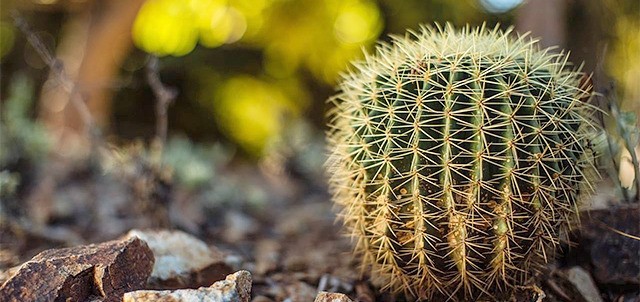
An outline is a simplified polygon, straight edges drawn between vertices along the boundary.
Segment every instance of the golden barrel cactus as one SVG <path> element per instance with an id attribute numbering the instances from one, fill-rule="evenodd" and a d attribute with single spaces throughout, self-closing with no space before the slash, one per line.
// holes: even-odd
<path id="1" fill-rule="evenodd" d="M 597 129 L 592 117 L 595 108 L 589 104 L 590 88 L 584 85 L 584 74 L 567 62 L 568 55 L 540 49 L 534 40 L 507 30 L 465 27 L 461 31 L 447 25 L 422 28 L 403 37 L 393 37 L 392 43 L 379 45 L 375 53 L 354 64 L 353 70 L 343 76 L 329 116 L 328 142 L 330 155 L 327 165 L 335 203 L 341 208 L 341 217 L 363 265 L 375 283 L 386 289 L 420 299 L 439 297 L 460 300 L 502 297 L 518 286 L 527 284 L 551 258 L 570 224 L 576 217 L 579 196 L 590 188 L 587 175 L 594 163 L 588 137 Z"/>

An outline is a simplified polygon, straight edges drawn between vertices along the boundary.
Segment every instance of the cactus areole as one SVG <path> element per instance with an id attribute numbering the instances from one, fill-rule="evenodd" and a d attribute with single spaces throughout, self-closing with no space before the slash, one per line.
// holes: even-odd
<path id="1" fill-rule="evenodd" d="M 341 210 L 341 218 L 354 243 L 365 272 L 384 290 L 403 293 L 413 299 L 437 299 L 464 300 L 501 297 L 510 293 L 515 287 L 528 285 L 552 257 L 571 222 L 575 221 L 579 196 L 590 189 L 588 173 L 594 164 L 587 140 L 596 127 L 592 119 L 594 107 L 588 103 L 591 89 L 583 84 L 584 74 L 567 62 L 568 54 L 539 49 L 535 40 L 505 30 L 467 27 L 459 31 L 447 25 L 422 28 L 403 37 L 393 37 L 392 43 L 379 45 L 375 53 L 354 64 L 352 71 L 344 75 L 339 86 L 339 93 L 329 101 L 335 105 L 329 115 L 328 141 L 330 156 L 327 163 L 334 200 Z"/>

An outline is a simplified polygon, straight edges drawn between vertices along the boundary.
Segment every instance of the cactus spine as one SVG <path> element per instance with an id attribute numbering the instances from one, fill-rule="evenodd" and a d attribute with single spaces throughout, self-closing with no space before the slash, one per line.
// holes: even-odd
<path id="1" fill-rule="evenodd" d="M 354 64 L 355 70 L 344 75 L 339 87 L 340 92 L 330 100 L 335 106 L 329 115 L 328 141 L 331 154 L 327 163 L 335 203 L 342 209 L 341 218 L 354 241 L 364 269 L 369 269 L 374 282 L 394 292 L 403 292 L 410 297 L 426 299 L 438 296 L 455 300 L 499 296 L 529 282 L 551 257 L 570 221 L 576 217 L 576 206 L 580 194 L 589 188 L 587 172 L 593 165 L 593 158 L 588 146 L 588 135 L 596 128 L 591 118 L 594 107 L 583 101 L 590 96 L 589 88 L 581 84 L 582 73 L 567 62 L 567 54 L 540 50 L 534 40 L 524 36 L 510 37 L 511 30 L 466 27 L 458 32 L 450 24 L 443 27 L 425 27 L 404 37 L 393 37 L 392 43 L 379 45 L 375 53 Z"/>

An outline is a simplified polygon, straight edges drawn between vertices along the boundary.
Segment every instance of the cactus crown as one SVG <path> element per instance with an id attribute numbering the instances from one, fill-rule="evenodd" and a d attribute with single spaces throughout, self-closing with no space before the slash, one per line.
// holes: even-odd
<path id="1" fill-rule="evenodd" d="M 586 102 L 590 96 L 590 87 L 581 84 L 582 73 L 567 62 L 568 55 L 539 49 L 535 41 L 525 36 L 510 37 L 511 30 L 466 27 L 458 32 L 451 25 L 422 28 L 403 37 L 393 37 L 391 44 L 379 44 L 376 53 L 354 64 L 355 70 L 344 75 L 339 87 L 340 92 L 330 100 L 335 106 L 329 115 L 328 141 L 331 154 L 327 163 L 334 200 L 342 209 L 341 218 L 355 243 L 364 268 L 369 269 L 373 281 L 387 289 L 420 299 L 442 296 L 456 300 L 490 296 L 496 297 L 530 281 L 550 258 L 572 218 L 576 217 L 578 196 L 590 188 L 587 173 L 593 164 L 593 157 L 588 146 L 588 136 L 596 127 L 591 118 L 594 107 Z"/>

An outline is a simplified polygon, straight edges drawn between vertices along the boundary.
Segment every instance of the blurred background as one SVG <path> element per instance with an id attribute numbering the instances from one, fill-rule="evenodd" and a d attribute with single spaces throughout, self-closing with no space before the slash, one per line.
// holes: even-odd
<path id="1" fill-rule="evenodd" d="M 160 75 L 163 82 L 177 90 L 177 98 L 168 111 L 170 135 L 181 134 L 194 141 L 223 142 L 235 148 L 236 155 L 254 160 L 262 158 L 292 124 L 304 123 L 316 131 L 323 131 L 325 100 L 332 94 L 340 73 L 348 69 L 349 61 L 362 57 L 363 50 L 372 50 L 377 39 L 388 40 L 389 33 L 403 35 L 406 29 L 415 29 L 421 24 L 450 22 L 457 26 L 501 23 L 501 27 L 515 26 L 520 33 L 532 31 L 532 36 L 540 38 L 543 46 L 558 46 L 571 52 L 571 58 L 577 64 L 584 62 L 584 71 L 593 74 L 600 88 L 615 82 L 616 99 L 624 110 L 639 112 L 640 104 L 640 3 L 635 0 L 547 0 L 529 1 L 513 0 L 409 0 L 405 1 L 375 0 L 126 0 L 101 1 L 81 0 L 44 0 L 20 1 L 2 0 L 0 28 L 1 84 L 3 104 L 20 76 L 28 81 L 33 100 L 28 106 L 28 115 L 42 124 L 55 151 L 64 156 L 77 156 L 88 151 L 87 126 L 70 101 L 69 92 L 22 33 L 14 24 L 12 13 L 17 11 L 50 53 L 63 65 L 67 82 L 73 83 L 73 92 L 81 96 L 97 126 L 105 134 L 118 139 L 151 138 L 154 134 L 154 95 L 145 78 L 145 67 L 151 54 L 160 58 Z"/>

